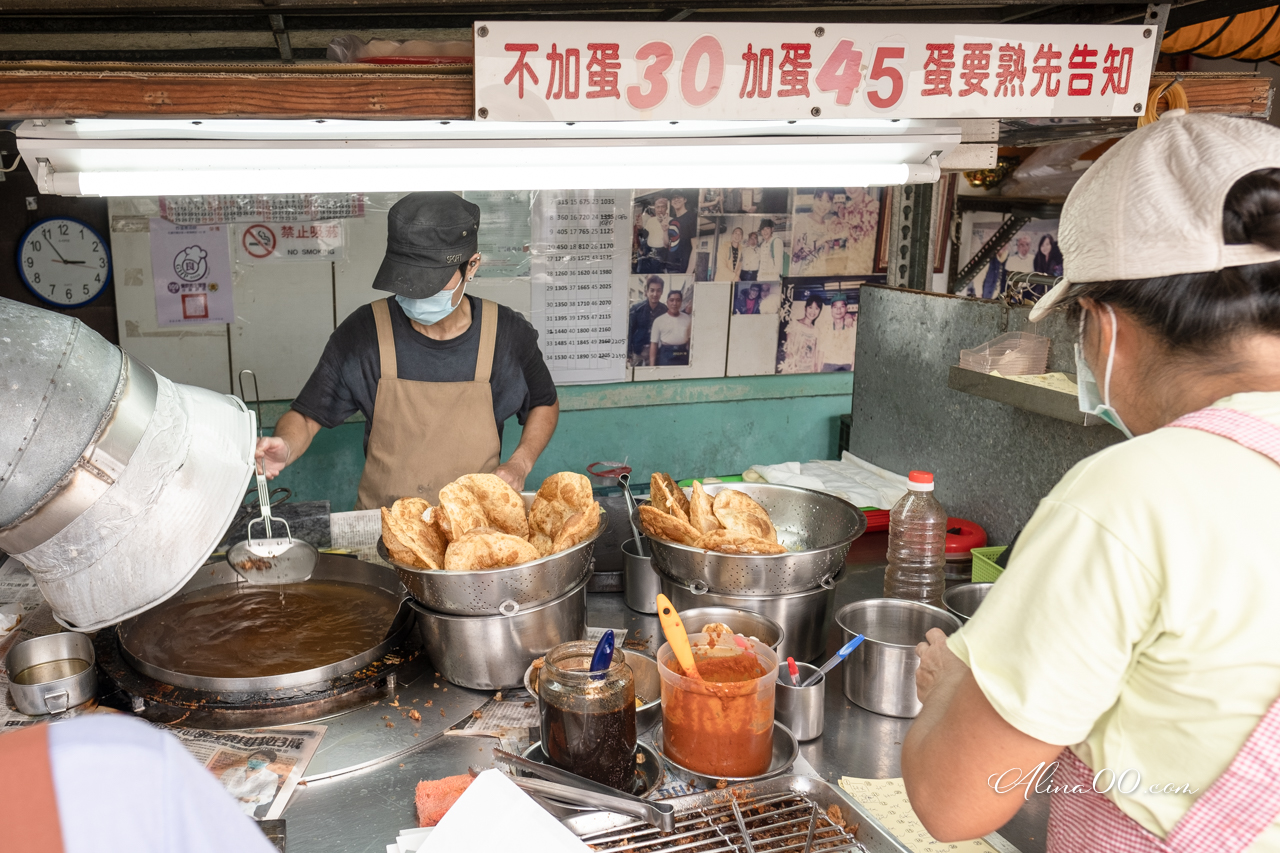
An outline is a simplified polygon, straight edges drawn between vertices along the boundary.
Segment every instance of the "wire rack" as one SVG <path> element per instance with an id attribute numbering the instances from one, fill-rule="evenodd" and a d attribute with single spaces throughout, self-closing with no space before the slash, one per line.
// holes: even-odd
<path id="1" fill-rule="evenodd" d="M 853 836 L 856 826 L 847 828 L 832 821 L 827 812 L 808 798 L 792 791 L 766 796 L 740 798 L 738 803 L 747 832 L 745 841 L 730 801 L 708 803 L 676 812 L 676 832 L 664 835 L 646 823 L 638 821 L 580 836 L 594 850 L 633 853 L 753 853 L 800 853 L 804 851 L 811 819 L 817 814 L 816 827 L 810 849 L 814 853 L 835 853 L 867 850 Z"/>

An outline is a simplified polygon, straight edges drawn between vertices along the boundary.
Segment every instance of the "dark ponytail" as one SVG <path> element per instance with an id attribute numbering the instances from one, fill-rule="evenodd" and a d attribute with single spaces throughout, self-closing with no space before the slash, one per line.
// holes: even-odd
<path id="1" fill-rule="evenodd" d="M 1280 334 L 1280 262 L 1226 268 L 1216 272 L 1187 274 L 1148 279 L 1079 283 L 1070 288 L 1072 317 L 1079 316 L 1079 299 L 1088 298 L 1122 308 L 1163 339 L 1169 350 L 1208 354 L 1233 335 L 1260 333 Z M 1238 180 L 1227 194 L 1223 215 L 1223 231 L 1226 244 L 1257 243 L 1280 251 L 1280 168 L 1255 171 Z"/>

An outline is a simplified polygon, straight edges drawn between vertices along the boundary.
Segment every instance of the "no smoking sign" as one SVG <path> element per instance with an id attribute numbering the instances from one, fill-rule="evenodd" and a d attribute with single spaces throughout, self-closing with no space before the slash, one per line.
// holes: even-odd
<path id="1" fill-rule="evenodd" d="M 252 257 L 258 259 L 264 259 L 270 256 L 276 251 L 277 239 L 275 232 L 269 227 L 263 224 L 256 224 L 245 228 L 242 237 L 242 244 L 245 251 Z"/>

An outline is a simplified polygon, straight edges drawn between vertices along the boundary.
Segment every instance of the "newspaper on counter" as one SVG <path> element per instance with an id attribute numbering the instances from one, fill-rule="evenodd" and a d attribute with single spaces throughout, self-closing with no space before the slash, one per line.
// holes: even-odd
<path id="1" fill-rule="evenodd" d="M 261 820 L 279 819 L 328 727 L 317 725 L 279 728 L 228 731 L 176 728 L 168 728 L 197 760 L 215 775 L 248 816 Z"/>

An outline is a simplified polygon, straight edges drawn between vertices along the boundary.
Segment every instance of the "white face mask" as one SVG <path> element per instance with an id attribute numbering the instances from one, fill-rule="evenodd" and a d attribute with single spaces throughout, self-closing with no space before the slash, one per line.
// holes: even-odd
<path id="1" fill-rule="evenodd" d="M 396 300 L 409 318 L 425 325 L 433 325 L 441 321 L 455 310 L 461 302 L 468 279 L 464 279 L 454 290 L 449 291 L 443 290 L 429 297 L 418 299 L 412 299 L 397 295 Z"/>
<path id="2" fill-rule="evenodd" d="M 1112 332 L 1101 397 L 1099 393 L 1097 380 L 1084 357 L 1081 342 L 1075 344 L 1075 356 L 1077 375 L 1079 408 L 1081 412 L 1095 415 L 1119 430 L 1128 438 L 1134 438 L 1133 434 L 1124 423 L 1116 409 L 1110 404 L 1109 387 L 1114 364 L 1117 336 L 1117 326 L 1113 309 L 1110 305 L 1105 305 L 1112 319 Z M 1080 321 L 1080 340 L 1084 335 L 1084 313 Z"/>

